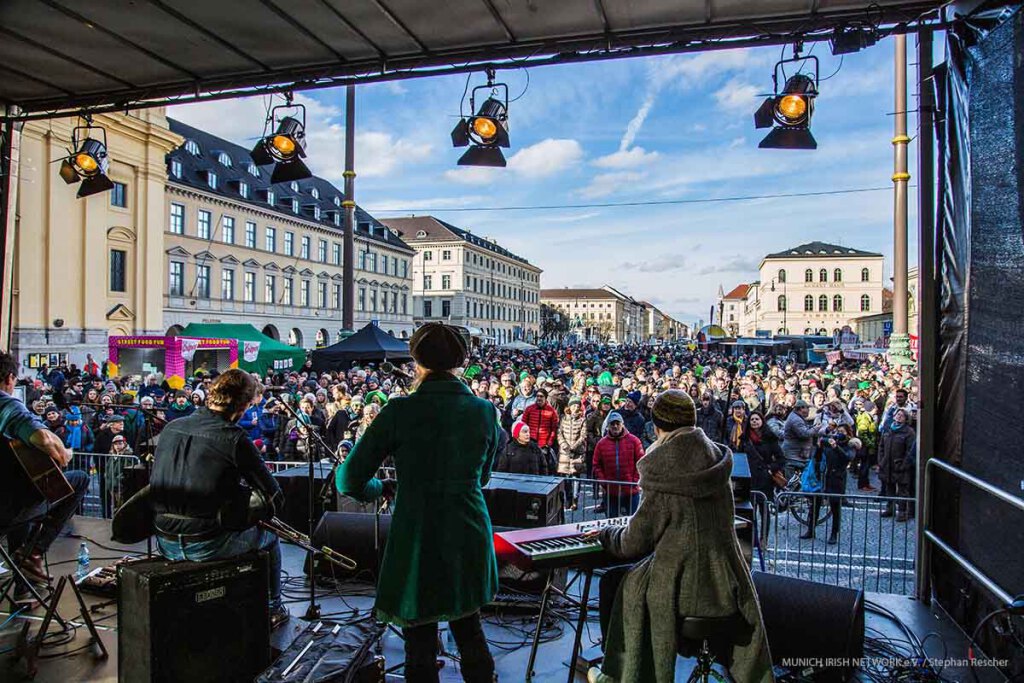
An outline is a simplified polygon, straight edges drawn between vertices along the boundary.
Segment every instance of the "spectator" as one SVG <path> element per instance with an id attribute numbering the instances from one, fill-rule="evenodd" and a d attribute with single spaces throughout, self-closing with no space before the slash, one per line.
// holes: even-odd
<path id="1" fill-rule="evenodd" d="M 611 412 L 607 419 L 607 433 L 597 444 L 593 458 L 593 471 L 595 479 L 616 482 L 628 482 L 624 485 L 613 484 L 607 486 L 607 516 L 611 518 L 629 515 L 635 511 L 639 501 L 639 487 L 635 485 L 639 480 L 637 464 L 644 454 L 640 439 L 626 430 L 622 416 L 616 412 Z"/>

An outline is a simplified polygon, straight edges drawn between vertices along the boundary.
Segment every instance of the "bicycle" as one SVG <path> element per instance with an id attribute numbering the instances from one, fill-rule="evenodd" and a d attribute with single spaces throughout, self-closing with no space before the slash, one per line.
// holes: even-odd
<path id="1" fill-rule="evenodd" d="M 805 495 L 796 495 L 802 491 L 801 480 L 802 471 L 797 471 L 788 479 L 785 487 L 776 490 L 772 502 L 777 512 L 789 512 L 802 526 L 807 526 L 811 513 L 813 497 Z M 831 517 L 831 508 L 826 504 L 818 504 L 816 526 L 821 525 Z"/>

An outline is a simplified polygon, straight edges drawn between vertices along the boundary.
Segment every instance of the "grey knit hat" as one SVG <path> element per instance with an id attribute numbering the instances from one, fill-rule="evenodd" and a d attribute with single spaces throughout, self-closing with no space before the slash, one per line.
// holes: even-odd
<path id="1" fill-rule="evenodd" d="M 665 431 L 672 431 L 679 428 L 696 426 L 696 408 L 691 396 L 682 390 L 673 389 L 660 393 L 655 400 L 652 411 L 652 420 L 656 426 Z"/>

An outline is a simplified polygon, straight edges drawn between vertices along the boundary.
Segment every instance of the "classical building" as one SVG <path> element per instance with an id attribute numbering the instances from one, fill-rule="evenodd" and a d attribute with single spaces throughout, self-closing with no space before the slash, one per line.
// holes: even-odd
<path id="1" fill-rule="evenodd" d="M 191 322 L 247 322 L 276 339 L 307 348 L 326 346 L 338 340 L 342 325 L 343 221 L 343 193 L 323 178 L 313 177 L 289 183 L 269 183 L 270 168 L 255 166 L 246 149 L 170 118 L 170 128 L 184 143 L 167 155 L 164 231 L 164 323 L 172 334 Z M 372 321 L 396 337 L 405 338 L 412 333 L 412 248 L 365 211 L 356 208 L 355 328 Z"/>
<path id="2" fill-rule="evenodd" d="M 538 339 L 540 328 L 539 284 L 541 269 L 503 248 L 494 241 L 430 216 L 382 219 L 382 221 L 416 251 L 413 261 L 413 292 L 415 325 L 436 320 L 463 327 L 487 343 L 501 344 L 517 340 L 532 342 Z"/>
<path id="3" fill-rule="evenodd" d="M 746 335 L 747 323 L 747 296 L 750 289 L 756 285 L 746 284 L 739 284 L 727 293 L 723 293 L 721 286 L 719 292 L 719 309 L 720 326 L 732 336 Z"/>
<path id="4" fill-rule="evenodd" d="M 578 340 L 617 343 L 630 343 L 646 340 L 648 336 L 645 329 L 646 317 L 644 304 L 610 286 L 606 285 L 600 289 L 571 288 L 540 290 L 541 303 L 569 319 L 570 334 Z"/>
<path id="5" fill-rule="evenodd" d="M 741 285 L 730 292 L 729 296 L 744 297 L 731 299 L 724 295 L 720 297 L 720 308 L 726 316 L 725 325 L 729 325 L 729 305 L 734 305 L 737 331 L 740 336 L 754 336 L 757 332 L 775 334 L 831 334 L 847 325 L 853 327 L 856 318 L 883 312 L 883 258 L 881 254 L 820 242 L 812 242 L 765 256 L 760 263 L 760 280 L 748 285 Z"/>
<path id="6" fill-rule="evenodd" d="M 58 177 L 59 162 L 68 155 L 73 127 L 81 122 L 74 118 L 27 122 L 14 140 L 15 150 L 12 207 L 8 229 L 14 238 L 10 256 L 13 267 L 11 310 L 3 310 L 5 343 L 26 368 L 37 366 L 41 361 L 62 360 L 81 365 L 90 352 L 98 362 L 107 357 L 107 335 L 160 334 L 164 332 L 162 303 L 163 243 L 165 170 L 163 157 L 182 142 L 180 137 L 169 130 L 162 107 L 132 113 L 94 116 L 93 124 L 104 128 L 111 161 L 108 174 L 114 185 L 113 190 L 77 199 L 78 185 L 67 185 Z"/>
<path id="7" fill-rule="evenodd" d="M 675 341 L 689 336 L 689 326 L 674 319 L 647 301 L 640 302 L 644 308 L 644 329 L 645 339 L 652 340 Z"/>

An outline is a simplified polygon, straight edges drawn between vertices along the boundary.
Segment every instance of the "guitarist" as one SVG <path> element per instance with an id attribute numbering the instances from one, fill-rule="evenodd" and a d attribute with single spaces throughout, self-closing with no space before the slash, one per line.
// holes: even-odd
<path id="1" fill-rule="evenodd" d="M 86 472 L 74 470 L 63 473 L 75 493 L 54 504 L 42 501 L 21 470 L 9 448 L 0 453 L 0 532 L 6 530 L 8 546 L 24 575 L 34 583 L 47 584 L 52 578 L 45 571 L 42 557 L 66 523 L 78 508 L 88 488 L 89 478 Z M 11 395 L 16 384 L 19 368 L 16 359 L 8 353 L 0 351 L 0 433 L 6 440 L 15 439 L 41 452 L 62 469 L 71 461 L 72 453 L 66 449 L 61 439 L 46 428 L 41 420 L 18 399 Z"/>

